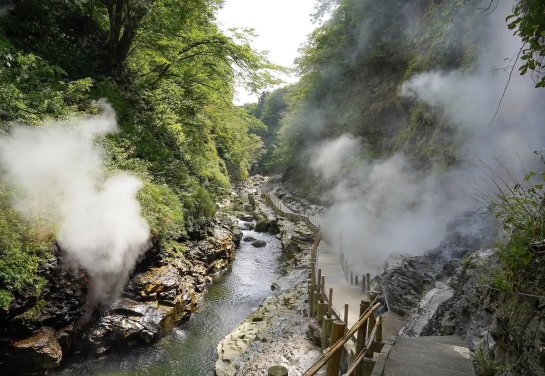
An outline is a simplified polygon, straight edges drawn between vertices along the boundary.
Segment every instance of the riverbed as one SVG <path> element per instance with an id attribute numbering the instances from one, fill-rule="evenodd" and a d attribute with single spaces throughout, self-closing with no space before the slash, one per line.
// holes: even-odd
<path id="1" fill-rule="evenodd" d="M 283 274 L 280 266 L 282 253 L 280 242 L 275 236 L 244 229 L 243 235 L 266 241 L 266 247 L 256 248 L 249 243 L 242 241 L 232 265 L 217 282 L 209 286 L 208 291 L 199 304 L 199 311 L 194 313 L 191 319 L 154 344 L 147 347 L 137 348 L 125 353 L 109 355 L 101 359 L 91 359 L 77 362 L 56 372 L 57 375 L 158 375 L 209 376 L 214 374 L 214 364 L 216 360 L 216 346 L 226 335 L 259 306 L 263 299 L 271 294 L 271 285 Z"/>

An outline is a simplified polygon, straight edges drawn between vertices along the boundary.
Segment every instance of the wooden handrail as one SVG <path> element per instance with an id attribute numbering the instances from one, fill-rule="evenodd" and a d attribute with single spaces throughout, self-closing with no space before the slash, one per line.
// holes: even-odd
<path id="1" fill-rule="evenodd" d="M 375 340 L 377 329 L 382 323 L 383 319 L 382 320 L 382 316 L 377 323 L 373 328 L 371 333 L 367 340 L 365 347 L 362 349 L 346 373 L 345 376 L 349 376 L 353 374 L 353 373 L 367 354 L 371 344 Z"/>
<path id="2" fill-rule="evenodd" d="M 381 306 L 381 303 L 376 303 L 363 315 L 359 319 L 345 335 L 333 345 L 326 349 L 324 353 L 316 363 L 303 374 L 303 376 L 312 376 L 316 374 L 327 362 L 335 352 L 339 351 L 342 347 L 357 331 L 366 321 L 371 315 L 377 309 Z"/>

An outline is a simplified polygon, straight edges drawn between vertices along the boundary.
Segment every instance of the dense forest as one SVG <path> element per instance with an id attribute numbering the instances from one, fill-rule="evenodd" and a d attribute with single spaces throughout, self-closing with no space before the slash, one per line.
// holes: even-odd
<path id="1" fill-rule="evenodd" d="M 215 23 L 215 12 L 222 2 L 213 0 L 193 1 L 48 1 L 22 0 L 3 4 L 0 32 L 0 55 L 2 59 L 0 70 L 0 119 L 3 133 L 20 122 L 32 126 L 100 111 L 95 101 L 104 97 L 115 108 L 120 131 L 100 140 L 107 153 L 107 166 L 111 171 L 125 170 L 146 182 L 139 194 L 144 216 L 150 225 L 154 243 L 161 247 L 168 247 L 170 241 L 197 235 L 216 209 L 216 201 L 227 192 L 231 183 L 248 177 L 249 168 L 260 153 L 262 143 L 255 133 L 264 126 L 232 103 L 236 81 L 256 91 L 273 81 L 268 69 L 274 67 L 249 47 L 246 33 L 224 36 Z M 29 287 L 39 289 L 42 283 L 35 271 L 48 256 L 48 246 L 54 239 L 53 233 L 44 233 L 22 218 L 10 205 L 14 187 L 7 182 L 1 184 L 0 247 L 0 305 L 5 308 L 9 305 L 14 295 Z"/>

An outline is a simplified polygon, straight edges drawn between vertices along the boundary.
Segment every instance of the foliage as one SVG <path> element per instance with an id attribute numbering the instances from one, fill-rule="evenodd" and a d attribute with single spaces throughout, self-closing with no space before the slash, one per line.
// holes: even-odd
<path id="1" fill-rule="evenodd" d="M 534 72 L 536 83 L 536 88 L 545 87 L 545 73 L 544 75 L 545 64 L 545 2 L 538 0 L 516 0 L 513 9 L 513 13 L 507 17 L 508 29 L 515 29 L 515 34 L 520 36 L 524 44 L 520 58 L 524 62 L 519 68 L 521 76 L 526 74 L 529 70 Z"/>
<path id="2" fill-rule="evenodd" d="M 166 185 L 162 185 L 150 183 L 146 183 L 142 189 L 138 192 L 138 198 L 142 207 L 142 214 L 150 226 L 152 236 L 155 238 L 162 237 L 169 239 L 176 239 L 184 235 L 184 220 L 182 203 L 172 190 Z"/>
<path id="3" fill-rule="evenodd" d="M 94 112 L 93 101 L 105 97 L 116 110 L 120 132 L 99 140 L 106 152 L 106 167 L 111 171 L 126 170 L 143 180 L 144 186 L 138 195 L 144 216 L 150 225 L 153 238 L 162 248 L 192 236 L 199 236 L 216 210 L 215 201 L 227 193 L 231 182 L 246 179 L 252 164 L 260 157 L 262 142 L 258 135 L 264 125 L 244 110 L 231 104 L 236 80 L 252 90 L 259 92 L 275 81 L 270 72 L 279 68 L 268 62 L 265 55 L 252 50 L 249 44 L 251 31 L 240 30 L 227 35 L 221 32 L 215 22 L 215 13 L 222 2 L 218 0 L 112 0 L 104 1 L 82 0 L 18 0 L 0 20 L 0 132 L 6 132 L 14 122 L 37 126 L 43 121 Z M 52 234 L 42 234 L 18 215 L 9 205 L 9 194 L 2 191 L 0 212 L 0 305 L 5 308 L 13 298 L 33 285 L 39 286 L 37 270 L 48 257 L 47 245 L 54 241 Z"/>
<path id="4" fill-rule="evenodd" d="M 67 80 L 65 71 L 59 67 L 51 65 L 39 57 L 31 53 L 27 54 L 16 51 L 10 43 L 0 35 L 0 57 L 4 63 L 0 66 L 0 122 L 4 124 L 15 121 L 33 124 L 47 118 L 60 118 L 77 111 L 89 108 L 90 104 L 88 96 L 92 82 L 89 78 L 77 80 Z"/>
<path id="5" fill-rule="evenodd" d="M 11 207 L 11 203 L 13 191 L 5 185 L 0 185 L 0 241 L 0 308 L 7 308 L 16 294 L 25 289 L 29 289 L 38 295 L 45 280 L 37 274 L 39 266 L 50 256 L 48 245 L 53 241 L 52 233 L 43 232 L 33 227 L 26 221 Z"/>
<path id="6" fill-rule="evenodd" d="M 307 147 L 347 132 L 364 140 L 367 156 L 382 156 L 403 151 L 424 165 L 430 166 L 434 164 L 449 165 L 455 163 L 458 157 L 456 150 L 457 136 L 447 118 L 441 111 L 414 100 L 400 97 L 401 84 L 420 72 L 431 70 L 445 70 L 469 68 L 475 57 L 476 33 L 482 20 L 470 1 L 442 2 L 423 0 L 402 1 L 392 0 L 382 2 L 349 0 L 320 2 L 324 12 L 331 12 L 331 18 L 315 30 L 302 50 L 302 57 L 297 61 L 302 78 L 286 97 L 287 107 L 282 118 L 273 158 L 274 164 L 290 169 L 296 174 L 308 175 Z"/>
<path id="7" fill-rule="evenodd" d="M 273 153 L 276 147 L 277 135 L 281 125 L 281 121 L 284 114 L 287 109 L 287 98 L 292 88 L 291 86 L 286 86 L 275 90 L 271 92 L 266 92 L 261 95 L 257 104 L 249 104 L 244 106 L 245 110 L 250 114 L 261 121 L 265 126 L 256 132 L 263 141 L 265 152 L 256 164 L 255 171 L 262 173 L 270 173 L 275 171 L 275 165 L 279 165 L 273 160 Z"/>
<path id="8" fill-rule="evenodd" d="M 500 361 L 495 361 L 491 359 L 485 354 L 484 345 L 481 345 L 481 347 L 475 351 L 473 358 L 476 374 L 480 376 L 494 376 L 501 373 L 505 367 L 501 365 Z"/>
<path id="9" fill-rule="evenodd" d="M 497 185 L 499 192 L 492 200 L 492 210 L 503 225 L 506 234 L 504 243 L 499 247 L 499 254 L 503 267 L 503 278 L 498 278 L 495 284 L 500 288 L 508 286 L 515 290 L 520 289 L 520 284 L 528 280 L 533 273 L 532 264 L 545 253 L 545 183 L 545 173 L 529 172 L 523 182 L 501 180 Z M 542 153 L 537 153 L 544 162 Z"/>

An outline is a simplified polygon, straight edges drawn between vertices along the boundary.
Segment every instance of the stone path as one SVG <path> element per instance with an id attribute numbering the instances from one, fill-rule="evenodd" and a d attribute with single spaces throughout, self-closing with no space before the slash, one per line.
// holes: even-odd
<path id="1" fill-rule="evenodd" d="M 470 351 L 462 340 L 456 336 L 425 336 L 423 337 L 401 337 L 397 338 L 386 359 L 382 376 L 474 376 L 475 373 L 470 356 Z"/>

